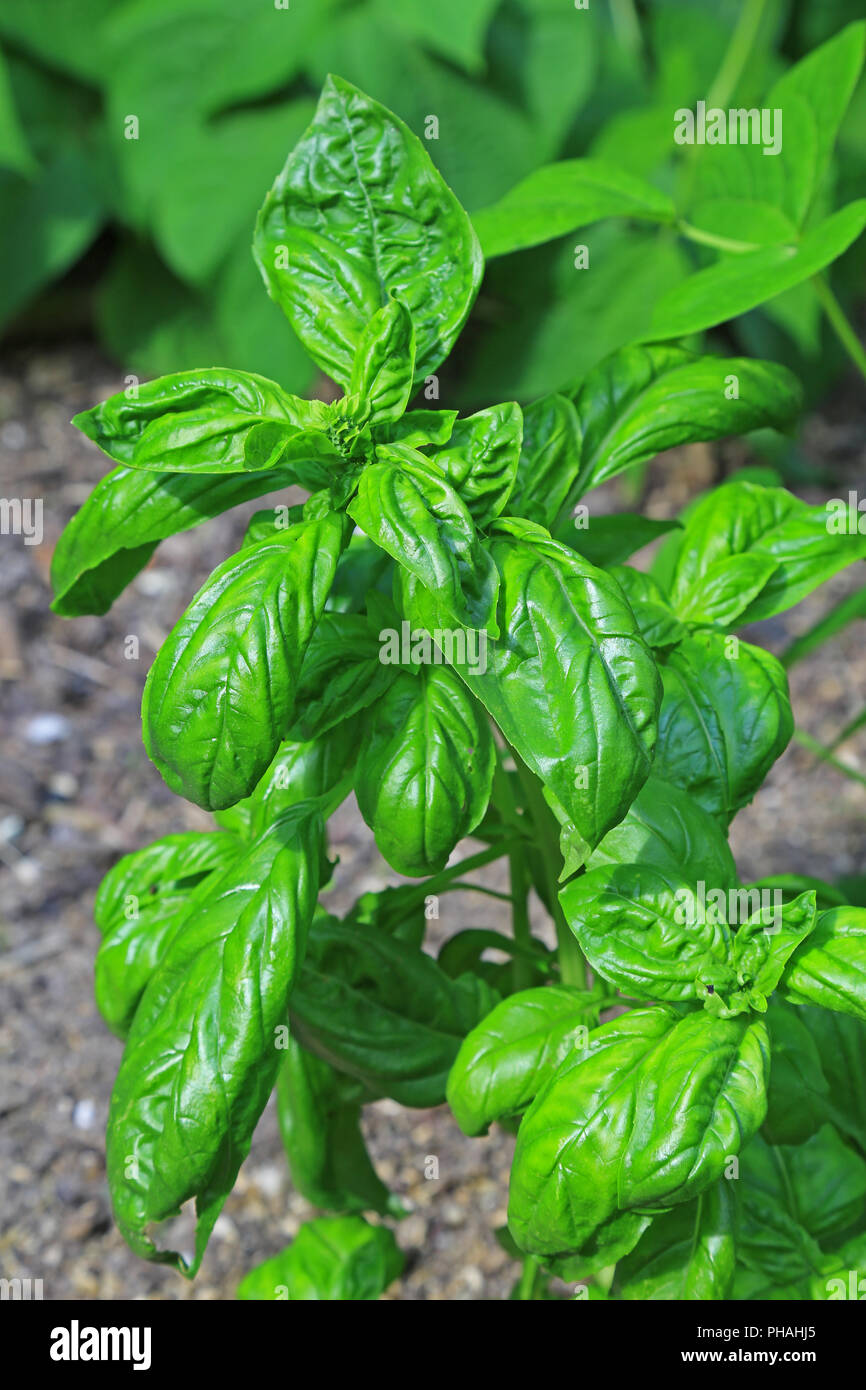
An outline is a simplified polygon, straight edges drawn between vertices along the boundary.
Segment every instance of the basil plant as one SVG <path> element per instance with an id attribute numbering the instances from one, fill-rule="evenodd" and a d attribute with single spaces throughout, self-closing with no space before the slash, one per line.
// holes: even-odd
<path id="1" fill-rule="evenodd" d="M 744 625 L 781 613 L 866 551 L 866 535 L 826 527 L 826 513 L 777 486 L 734 478 L 694 503 L 678 523 L 594 511 L 592 489 L 673 445 L 793 424 L 802 405 L 796 379 L 773 362 L 705 356 L 671 340 L 624 347 L 573 386 L 525 404 L 499 402 L 466 417 L 439 405 L 437 372 L 465 324 L 485 269 L 476 231 L 417 137 L 389 111 L 340 78 L 329 78 L 311 124 L 263 202 L 254 251 L 266 285 L 318 367 L 343 388 L 336 401 L 298 399 L 264 377 L 209 367 L 134 385 L 74 421 L 115 464 L 62 534 L 52 565 L 56 613 L 103 614 L 164 538 L 275 489 L 301 486 L 306 501 L 255 513 L 239 551 L 218 564 L 159 649 L 145 685 L 141 719 L 146 750 L 170 789 L 213 814 L 214 830 L 169 835 L 121 859 L 98 889 L 96 995 L 107 1024 L 126 1042 L 110 1106 L 106 1162 L 116 1222 L 133 1251 L 193 1276 L 273 1090 L 294 1185 L 322 1213 L 240 1287 L 243 1298 L 374 1299 L 400 1272 L 402 1257 L 390 1225 L 403 1211 L 367 1157 L 360 1125 L 362 1106 L 384 1096 L 411 1108 L 447 1104 L 469 1136 L 498 1124 L 516 1135 L 505 1245 L 524 1262 L 514 1296 L 570 1295 L 628 1299 L 822 1298 L 866 1252 L 866 911 L 813 879 L 742 885 L 726 838 L 733 816 L 751 800 L 793 733 L 786 673 L 777 658 L 736 635 Z M 342 919 L 327 910 L 329 816 L 352 793 L 384 859 L 407 883 L 363 896 Z M 455 929 L 435 957 L 425 945 L 428 905 L 498 858 L 508 863 L 513 930 Z M 191 1260 L 159 1243 L 155 1227 L 194 1198 L 198 1226 Z M 650 572 L 624 562 L 665 530 L 669 532 Z M 552 920 L 543 941 L 530 927 L 530 893 Z M 481 848 L 455 861 L 454 848 L 470 835 Z"/>

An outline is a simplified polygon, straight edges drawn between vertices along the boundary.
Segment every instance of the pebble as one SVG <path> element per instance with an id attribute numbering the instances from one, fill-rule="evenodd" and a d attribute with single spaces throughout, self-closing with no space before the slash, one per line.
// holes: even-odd
<path id="1" fill-rule="evenodd" d="M 42 745 L 67 739 L 72 731 L 69 721 L 63 716 L 54 712 L 37 714 L 30 719 L 25 726 L 24 733 L 25 740 L 29 743 L 36 745 Z"/>
<path id="2" fill-rule="evenodd" d="M 79 785 L 75 776 L 67 772 L 58 772 L 51 777 L 48 785 L 50 793 L 59 799 L 67 801 L 73 799 L 77 794 Z"/>
<path id="3" fill-rule="evenodd" d="M 285 1171 L 276 1164 L 269 1164 L 256 1169 L 250 1175 L 251 1183 L 266 1197 L 275 1198 L 280 1194 L 285 1184 Z"/>
<path id="4" fill-rule="evenodd" d="M 73 1108 L 72 1115 L 72 1122 L 75 1127 L 82 1130 L 88 1130 L 93 1128 L 96 1116 L 96 1105 L 93 1099 L 87 1098 L 77 1101 Z"/>
<path id="5" fill-rule="evenodd" d="M 11 813 L 0 818 L 0 842 L 9 843 L 19 836 L 25 827 L 25 822 L 22 817 L 14 813 Z"/>
<path id="6" fill-rule="evenodd" d="M 9 421 L 0 430 L 0 443 L 8 449 L 17 451 L 25 447 L 28 439 L 27 430 L 19 421 Z"/>

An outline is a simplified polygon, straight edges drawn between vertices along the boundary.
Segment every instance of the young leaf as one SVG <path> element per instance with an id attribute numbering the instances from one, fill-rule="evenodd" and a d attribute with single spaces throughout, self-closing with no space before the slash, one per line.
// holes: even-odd
<path id="1" fill-rule="evenodd" d="M 212 475 L 152 472 L 120 466 L 104 477 L 62 532 L 51 560 L 51 578 L 55 596 L 51 610 L 64 617 L 106 613 L 123 589 L 147 563 L 159 541 L 197 525 L 237 505 L 277 489 L 288 487 L 297 481 L 294 471 L 285 467 L 249 474 Z"/>
<path id="2" fill-rule="evenodd" d="M 776 364 L 741 358 L 699 357 L 677 346 L 654 344 L 643 347 L 626 347 L 609 357 L 590 372 L 573 397 L 584 435 L 581 467 L 571 495 L 571 501 L 625 469 L 647 461 L 668 448 L 696 441 L 708 441 L 766 426 L 785 431 L 792 426 L 802 407 L 802 389 L 790 371 Z"/>
<path id="3" fill-rule="evenodd" d="M 761 909 L 738 927 L 734 940 L 731 961 L 744 989 L 748 989 L 752 998 L 759 997 L 756 1007 L 761 1008 L 760 996 L 767 997 L 777 988 L 791 954 L 813 931 L 817 923 L 815 892 L 810 891 L 785 904 L 781 909 Z"/>
<path id="4" fill-rule="evenodd" d="M 776 758 L 784 751 L 794 729 L 786 676 L 778 661 L 766 651 L 740 641 L 735 654 L 725 644 L 731 640 L 708 630 L 684 639 L 670 654 L 662 670 L 664 688 L 654 766 L 659 775 L 687 791 L 704 809 L 726 822 L 753 797 Z"/>
<path id="5" fill-rule="evenodd" d="M 292 526 L 274 538 L 246 548 L 220 565 L 200 590 L 159 651 L 147 679 L 142 705 L 143 732 L 148 753 L 171 788 L 209 810 L 233 805 L 252 791 L 275 755 L 291 715 L 299 672 L 308 642 L 321 615 L 344 540 L 344 518 L 330 512 L 321 519 Z"/>
<path id="6" fill-rule="evenodd" d="M 257 838 L 277 815 L 302 801 L 323 797 L 337 787 L 341 780 L 349 774 L 357 757 L 359 731 L 355 721 L 347 720 L 310 741 L 282 743 L 273 761 L 250 796 L 217 814 L 218 822 L 228 828 L 233 828 L 246 839 Z"/>
<path id="7" fill-rule="evenodd" d="M 633 1251 L 617 1266 L 617 1287 L 623 1299 L 643 1301 L 723 1300 L 730 1296 L 736 1261 L 736 1223 L 734 1184 L 721 1179 L 692 1203 L 677 1207 L 656 1217 Z"/>
<path id="8" fill-rule="evenodd" d="M 361 814 L 374 833 L 379 850 L 394 870 L 412 878 L 441 871 L 458 841 L 473 831 L 483 816 L 490 796 L 496 753 L 487 720 L 471 694 L 448 666 L 424 666 L 417 675 L 403 670 L 368 715 L 356 773 L 355 790 Z"/>
<path id="9" fill-rule="evenodd" d="M 294 1187 L 315 1207 L 342 1212 L 370 1210 L 397 1215 L 392 1197 L 373 1168 L 359 1127 L 361 1086 L 340 1076 L 325 1062 L 304 1051 L 294 1038 L 289 1038 L 277 1079 L 278 1120 Z"/>
<path id="10" fill-rule="evenodd" d="M 276 1256 L 256 1266 L 242 1281 L 238 1289 L 238 1298 L 242 1300 L 375 1301 L 402 1271 L 405 1258 L 397 1246 L 392 1232 L 385 1226 L 371 1226 L 359 1215 L 335 1217 L 321 1217 L 305 1222 L 292 1243 Z"/>
<path id="11" fill-rule="evenodd" d="M 689 515 L 672 583 L 672 602 L 684 619 L 706 611 L 711 622 L 712 605 L 708 597 L 726 561 L 728 601 L 739 625 L 770 617 L 794 605 L 838 570 L 866 556 L 866 534 L 839 532 L 826 506 L 810 506 L 786 490 L 735 479 L 703 497 Z M 737 613 L 736 591 L 740 589 L 747 600 Z M 766 572 L 750 569 L 757 559 L 765 563 Z M 754 587 L 764 572 L 764 583 Z"/>
<path id="12" fill-rule="evenodd" d="M 418 453 L 402 445 L 379 446 L 378 462 L 368 465 L 361 474 L 356 497 L 348 507 L 349 514 L 365 533 L 434 594 L 450 615 L 452 624 L 464 624 L 496 635 L 495 608 L 498 583 L 495 566 L 481 544 L 467 508 L 439 470 Z"/>
<path id="13" fill-rule="evenodd" d="M 412 393 L 415 355 L 415 335 L 411 316 L 406 306 L 396 298 L 392 299 L 375 313 L 362 332 L 353 361 L 348 393 L 349 399 L 356 399 L 366 421 L 375 426 L 401 419 Z"/>
<path id="14" fill-rule="evenodd" d="M 356 350 L 368 321 L 394 295 L 410 310 L 416 334 L 416 381 L 435 371 L 453 345 L 477 293 L 484 264 L 469 218 L 436 170 L 422 142 L 396 116 L 343 79 L 329 75 L 312 124 L 289 158 L 259 213 L 254 243 L 255 255 L 270 295 L 280 304 L 316 364 L 345 387 L 349 383 Z"/>
<path id="15" fill-rule="evenodd" d="M 649 183 L 607 161 L 592 159 L 573 159 L 538 168 L 496 203 L 475 213 L 473 221 L 486 258 L 493 258 L 542 243 L 602 219 L 621 216 L 665 223 L 674 222 L 675 210 L 670 198 Z"/>
<path id="16" fill-rule="evenodd" d="M 307 803 L 286 812 L 236 863 L 219 875 L 170 943 L 138 1006 L 112 1095 L 107 1138 L 107 1170 L 116 1220 L 132 1249 L 147 1258 L 170 1263 L 191 1276 L 198 1267 L 214 1223 L 249 1148 L 252 1133 L 273 1086 L 279 1059 L 276 1030 L 285 1017 L 286 1001 L 303 954 L 305 935 L 315 907 L 323 829 L 316 809 Z M 189 1269 L 178 1252 L 157 1250 L 147 1230 L 150 1224 L 170 1217 L 195 1196 L 198 1218 L 195 1256 Z"/>
<path id="17" fill-rule="evenodd" d="M 550 526 L 560 510 L 579 470 L 582 444 L 580 423 L 574 405 L 566 396 L 554 394 L 530 403 L 523 412 L 523 436 L 515 486 L 510 509 L 512 513 Z"/>
<path id="18" fill-rule="evenodd" d="M 398 443 L 417 449 L 448 444 L 459 414 L 457 410 L 440 410 L 418 409 L 407 412 L 401 417 L 379 427 L 375 433 L 377 440 L 384 443 Z"/>
<path id="19" fill-rule="evenodd" d="M 566 985 L 553 985 L 520 991 L 500 1003 L 464 1040 L 450 1073 L 446 1098 L 463 1132 L 470 1135 L 485 1134 L 492 1122 L 522 1113 L 548 1079 L 576 1046 L 580 1048 L 598 1014 L 598 997 Z"/>
<path id="20" fill-rule="evenodd" d="M 523 416 L 519 406 L 513 402 L 488 408 L 472 416 L 455 422 L 446 448 L 436 452 L 434 460 L 465 504 L 477 526 L 484 527 L 503 511 L 514 487 L 523 431 Z"/>
<path id="21" fill-rule="evenodd" d="M 686 635 L 686 629 L 674 612 L 667 598 L 652 576 L 627 565 L 610 565 L 607 570 L 616 580 L 626 595 L 644 639 L 651 648 L 663 651 L 678 644 Z"/>
<path id="22" fill-rule="evenodd" d="M 74 418 L 73 423 L 118 464 L 160 472 L 220 474 L 274 468 L 279 464 L 308 458 L 325 466 L 341 463 L 340 455 L 327 437 L 328 411 L 321 402 L 301 400 L 289 395 L 274 383 L 252 374 L 220 369 L 203 369 L 166 376 L 136 387 L 133 397 L 126 390 Z"/>
<path id="23" fill-rule="evenodd" d="M 726 992 L 737 984 L 734 972 L 726 963 L 729 935 L 725 922 L 712 912 L 696 913 L 694 891 L 682 877 L 640 864 L 600 866 L 571 881 L 559 894 L 563 912 L 592 968 L 631 998 L 672 1002 L 703 1000 L 709 990 Z"/>
<path id="24" fill-rule="evenodd" d="M 406 1106 L 427 1107 L 444 1102 L 447 1076 L 463 1038 L 493 1006 L 497 998 L 482 981 L 470 975 L 454 981 L 423 951 L 381 930 L 322 918 L 313 926 L 306 960 L 290 1002 L 291 1026 L 301 1045 L 380 1095 L 386 1095 Z"/>
<path id="25" fill-rule="evenodd" d="M 379 700 L 396 678 L 396 668 L 381 661 L 382 647 L 375 637 L 366 618 L 358 614 L 326 612 L 322 616 L 307 649 L 297 686 L 295 711 L 288 736 L 304 740 L 315 739 Z"/>
<path id="26" fill-rule="evenodd" d="M 793 1004 L 815 1004 L 866 1021 L 866 909 L 855 907 L 843 907 L 819 913 L 816 929 L 798 947 L 788 962 L 781 980 L 781 993 Z"/>
<path id="27" fill-rule="evenodd" d="M 233 834 L 189 832 L 171 835 L 123 857 L 103 879 L 94 901 L 94 918 L 103 936 L 95 961 L 95 995 L 100 1012 L 113 1033 L 125 1038 L 142 994 L 164 953 L 168 943 L 202 891 L 208 891 L 215 874 L 229 866 L 242 853 L 242 846 Z"/>

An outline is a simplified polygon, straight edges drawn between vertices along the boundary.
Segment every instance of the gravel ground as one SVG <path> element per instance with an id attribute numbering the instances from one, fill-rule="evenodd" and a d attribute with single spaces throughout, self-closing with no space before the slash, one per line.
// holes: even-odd
<path id="1" fill-rule="evenodd" d="M 206 813 L 171 796 L 145 755 L 140 739 L 139 697 L 152 656 L 191 595 L 218 561 L 237 547 L 247 517 L 262 501 L 165 543 L 107 616 L 66 622 L 49 613 L 49 560 L 59 531 L 103 472 L 103 457 L 67 424 L 73 413 L 123 387 L 120 372 L 89 347 L 14 357 L 0 376 L 0 496 L 44 497 L 44 542 L 27 547 L 20 536 L 0 536 L 0 688 L 3 734 L 0 767 L 0 1052 L 4 1060 L 0 1090 L 0 1274 L 43 1279 L 46 1299 L 227 1299 L 252 1264 L 276 1252 L 312 1212 L 287 1179 L 273 1107 L 267 1109 L 194 1284 L 131 1255 L 112 1226 L 105 1182 L 103 1130 L 121 1044 L 107 1032 L 92 999 L 92 964 L 98 940 L 90 909 L 99 879 L 118 856 L 169 832 L 210 827 Z M 413 1300 L 495 1300 L 506 1297 L 517 1270 L 491 1234 L 504 1221 L 512 1140 L 502 1133 L 474 1141 L 461 1136 L 445 1108 L 411 1112 L 385 1100 L 367 1109 L 364 1127 L 380 1174 L 413 1209 L 396 1231 L 408 1257 L 407 1274 L 388 1297 Z M 828 878 L 864 871 L 865 789 L 792 744 L 753 803 L 736 820 L 731 838 L 744 879 L 791 869 Z M 793 670 L 791 682 L 797 725 L 825 741 L 863 706 L 866 672 L 862 622 Z M 332 821 L 333 847 L 341 858 L 331 901 L 340 912 L 360 893 L 394 881 L 351 803 Z M 668 516 L 712 479 L 721 459 L 736 459 L 736 445 L 728 455 L 693 448 L 655 463 L 648 483 L 649 510 Z M 862 483 L 864 424 L 858 401 L 840 406 L 841 424 L 815 418 L 807 427 L 805 450 Z M 754 634 L 776 651 L 863 579 L 849 572 L 828 583 L 820 595 Z M 442 937 L 468 924 L 494 924 L 498 909 L 492 899 L 457 893 L 443 900 Z M 862 734 L 838 750 L 851 766 L 866 774 L 866 736 Z M 139 637 L 139 660 L 125 659 L 126 637 Z M 427 1157 L 439 1158 L 439 1179 L 424 1178 Z M 501 886 L 494 866 L 485 881 Z"/>

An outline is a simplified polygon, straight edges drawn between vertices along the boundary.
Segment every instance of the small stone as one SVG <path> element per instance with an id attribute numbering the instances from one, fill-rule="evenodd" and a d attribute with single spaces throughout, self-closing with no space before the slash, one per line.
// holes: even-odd
<path id="1" fill-rule="evenodd" d="M 27 443 L 28 436 L 24 425 L 17 421 L 9 421 L 0 430 L 0 443 L 8 449 L 17 451 L 24 448 Z"/>
<path id="2" fill-rule="evenodd" d="M 66 772 L 58 772 L 52 776 L 49 782 L 49 790 L 51 794 L 61 800 L 68 801 L 73 799 L 78 791 L 78 782 L 73 774 Z"/>
<path id="3" fill-rule="evenodd" d="M 238 1238 L 238 1233 L 237 1228 L 232 1220 L 223 1213 L 217 1219 L 214 1225 L 212 1234 L 217 1239 L 226 1240 L 230 1242 L 236 1242 Z"/>
<path id="4" fill-rule="evenodd" d="M 42 872 L 42 867 L 39 862 L 31 858 L 21 858 L 14 866 L 14 875 L 18 882 L 27 887 L 32 887 L 38 882 Z"/>
<path id="5" fill-rule="evenodd" d="M 169 592 L 175 587 L 175 579 L 170 571 L 162 569 L 151 569 L 141 572 L 136 581 L 137 590 L 146 597 L 156 597 Z"/>
<path id="6" fill-rule="evenodd" d="M 0 841 L 6 843 L 10 843 L 22 832 L 25 827 L 25 822 L 22 817 L 14 813 L 11 813 L 0 818 Z"/>
<path id="7" fill-rule="evenodd" d="M 285 1179 L 284 1171 L 276 1164 L 269 1164 L 256 1169 L 250 1175 L 251 1182 L 265 1197 L 276 1198 L 283 1190 Z"/>
<path id="8" fill-rule="evenodd" d="M 94 1100 L 87 1098 L 77 1101 L 73 1108 L 72 1115 L 72 1122 L 75 1127 L 82 1130 L 88 1130 L 93 1128 L 96 1116 L 96 1105 Z"/>
<path id="9" fill-rule="evenodd" d="M 31 718 L 25 726 L 24 735 L 26 742 L 37 745 L 42 745 L 67 739 L 71 732 L 71 726 L 68 720 L 58 713 L 41 713 Z"/>

